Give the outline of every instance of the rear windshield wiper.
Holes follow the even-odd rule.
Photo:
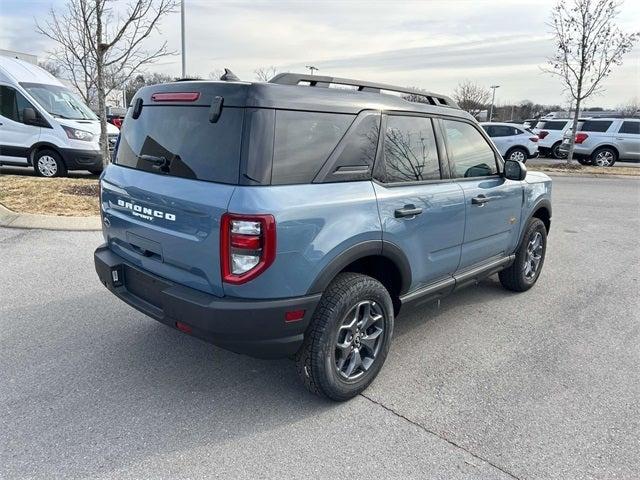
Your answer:
[[[162,170],[168,169],[170,165],[170,160],[163,156],[156,156],[143,154],[138,156],[138,159],[143,161],[152,163],[154,167],[156,167]]]

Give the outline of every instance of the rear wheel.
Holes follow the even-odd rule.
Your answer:
[[[551,150],[551,154],[552,158],[557,159],[563,159],[567,157],[567,154],[561,151],[560,150],[561,142],[556,142],[553,146]]]
[[[547,234],[545,224],[539,219],[534,217],[530,219],[520,244],[516,252],[516,257],[513,264],[499,273],[499,278],[503,287],[515,291],[522,292],[531,288],[536,282],[542,269],[544,262],[546,250],[546,242]]]
[[[608,167],[613,166],[617,159],[617,152],[609,147],[602,147],[593,152],[591,159],[593,164],[597,166]]]
[[[37,176],[46,177],[53,177],[64,176],[68,173],[66,167],[59,154],[52,150],[43,150],[36,153],[34,157],[34,169]]]
[[[360,393],[374,380],[385,361],[391,341],[394,322],[393,304],[388,292],[380,282],[371,277],[354,273],[342,273],[337,276],[324,293],[305,336],[304,344],[296,355],[297,370],[307,389],[313,393],[338,401],[345,401]]]
[[[519,161],[525,163],[528,157],[528,153],[524,148],[518,147],[516,147],[509,151],[510,152],[506,155],[508,160],[512,160]]]

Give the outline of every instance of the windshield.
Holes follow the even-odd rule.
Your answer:
[[[96,116],[82,101],[79,97],[66,88],[60,86],[31,83],[21,83],[21,85],[39,104],[43,108],[50,114],[56,117],[65,119],[82,120],[97,120]]]

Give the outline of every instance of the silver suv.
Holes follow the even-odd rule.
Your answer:
[[[583,165],[613,166],[617,160],[640,161],[640,118],[624,118],[620,119],[610,118],[598,118],[596,119],[586,119],[578,124],[575,140],[574,157]],[[568,153],[571,134],[569,130],[564,133],[562,145],[559,150],[563,153]]]

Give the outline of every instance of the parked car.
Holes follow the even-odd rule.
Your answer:
[[[0,56],[0,165],[33,166],[37,175],[46,177],[63,176],[70,170],[87,170],[98,174],[102,169],[103,162],[99,146],[100,124],[95,114],[72,92],[53,76],[38,66],[18,59]],[[109,145],[113,148],[119,131],[115,126],[108,124]]]
[[[125,120],[114,160],[101,177],[101,212],[105,242],[94,253],[97,276],[111,292],[136,309],[169,326],[237,352],[266,357],[295,356],[299,376],[310,391],[337,400],[347,400],[365,389],[380,371],[390,348],[396,315],[402,310],[440,297],[498,271],[505,288],[522,292],[534,286],[543,266],[551,217],[551,179],[542,173],[527,172],[523,162],[505,161],[478,123],[444,95],[355,80],[287,73],[278,75],[268,83],[194,81],[148,86],[138,91]],[[419,103],[381,92],[392,91],[426,97],[429,103]],[[352,86],[356,89],[322,88],[333,85]]]
[[[566,157],[566,154],[562,153],[559,149],[563,139],[564,132],[571,129],[572,124],[572,120],[568,119],[552,119],[550,120],[542,120],[537,123],[533,131],[537,134],[539,139],[538,144],[538,148],[541,155],[548,156],[557,159]]]
[[[538,137],[530,130],[515,126],[509,123],[489,122],[482,122],[482,127],[487,133],[499,151],[503,158],[518,161],[525,163],[527,159],[536,157],[538,154]]]
[[[579,130],[575,136],[574,157],[583,165],[591,164],[608,167],[613,166],[617,160],[640,161],[640,118],[598,118],[596,119],[587,119],[579,125]],[[570,146],[571,130],[564,133],[563,142],[560,149],[564,154],[568,153]]]
[[[107,107],[107,121],[116,126],[119,130],[121,127],[126,114],[126,108],[120,107]]]

